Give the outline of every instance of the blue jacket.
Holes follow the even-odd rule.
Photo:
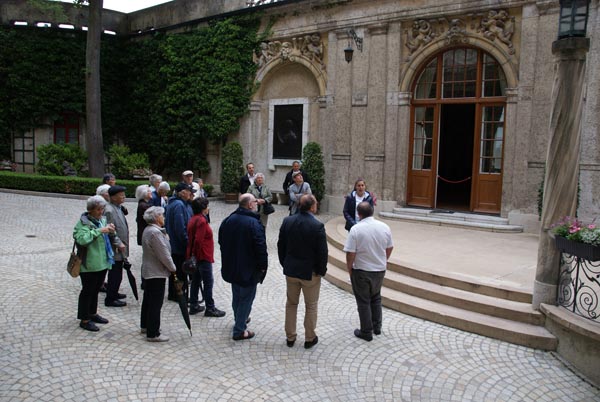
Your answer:
[[[355,197],[356,191],[352,191],[351,193],[346,196],[343,212],[344,217],[346,221],[345,229],[349,231],[353,225],[357,223],[355,219],[356,213],[356,204]],[[368,191],[365,191],[365,195],[363,201],[368,202],[373,207],[373,199],[371,195]]]
[[[255,285],[263,280],[268,266],[268,256],[264,229],[259,219],[259,215],[247,209],[239,208],[221,223],[219,230],[218,241],[220,246],[222,266],[221,271],[223,279],[227,282],[246,287]]]
[[[190,204],[177,197],[172,197],[167,205],[165,213],[165,226],[170,242],[172,254],[185,256],[187,247],[187,225],[193,214],[192,209]]]

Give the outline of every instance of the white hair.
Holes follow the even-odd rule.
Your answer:
[[[170,186],[168,182],[166,181],[162,181],[159,185],[158,189],[161,190],[161,189],[163,190],[170,191]]]
[[[141,185],[136,188],[135,196],[138,201],[145,199],[147,195],[147,194],[150,190],[151,189],[149,185]]]
[[[107,201],[101,196],[100,195],[96,195],[87,199],[86,206],[87,207],[87,211],[91,211],[99,207],[104,207],[107,205]]]
[[[162,181],[162,176],[161,176],[157,174],[153,174],[149,177],[149,181],[152,186],[153,186],[157,183]]]
[[[98,186],[96,190],[96,195],[102,195],[107,193],[111,186],[107,184],[103,184],[99,186]]]
[[[158,217],[164,215],[164,208],[160,207],[152,206],[145,211],[143,217],[144,221],[149,224],[156,223]]]

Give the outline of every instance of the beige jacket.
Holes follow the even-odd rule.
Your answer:
[[[171,248],[166,230],[154,224],[150,224],[143,232],[142,241],[142,246],[143,252],[141,273],[144,279],[164,278],[168,278],[172,272],[176,271],[175,265],[171,257]]]

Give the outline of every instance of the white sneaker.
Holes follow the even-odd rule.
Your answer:
[[[162,334],[157,337],[151,338],[147,338],[145,339],[149,342],[165,342],[169,341],[169,337],[162,335]]]

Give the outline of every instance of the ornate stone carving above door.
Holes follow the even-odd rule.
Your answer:
[[[305,36],[285,41],[274,41],[262,42],[260,45],[260,51],[256,53],[254,59],[260,70],[262,68],[272,61],[278,59],[285,61],[296,61],[296,58],[302,57],[323,71],[327,69],[324,62],[324,45],[318,32]]]

